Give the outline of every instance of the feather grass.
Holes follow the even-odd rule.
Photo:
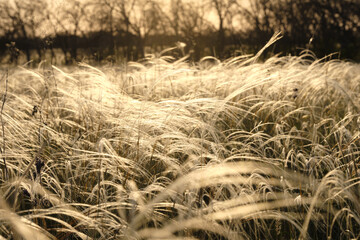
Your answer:
[[[300,56],[273,57],[263,62],[259,61],[260,52],[255,56],[241,56],[221,62],[214,58],[205,58],[198,65],[187,62],[186,58],[170,63],[165,55],[159,58],[150,57],[140,63],[130,63],[124,68],[94,67],[84,64],[74,67],[43,69],[28,69],[23,67],[9,70],[6,103],[2,111],[3,130],[1,142],[7,139],[2,158],[6,157],[7,179],[4,164],[1,160],[0,181],[0,236],[5,239],[14,236],[26,238],[62,239],[217,239],[311,238],[316,239],[349,237],[356,238],[360,232],[359,179],[359,124],[358,101],[360,68],[358,64],[334,60],[317,59],[309,51]],[[269,45],[280,36],[276,34]]]

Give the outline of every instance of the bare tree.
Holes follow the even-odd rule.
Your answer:
[[[271,2],[270,0],[255,0],[253,1],[249,1],[249,6],[245,7],[239,8],[240,14],[241,15],[247,20],[249,28],[254,30],[264,37],[268,38],[269,37],[270,37],[273,31],[270,19],[269,11]]]
[[[360,45],[359,43],[360,13],[360,2],[357,0],[313,0],[309,1],[297,0],[252,0],[248,8],[241,8],[241,13],[248,21],[250,37],[254,41],[268,38],[274,31],[281,30],[284,35],[283,41],[278,46],[285,52],[293,52],[298,48],[311,48],[320,55],[325,55],[337,51],[341,51],[347,56],[355,59],[358,53],[353,49],[359,49]]]
[[[55,12],[48,12],[47,18],[49,23],[52,27],[57,39],[60,40],[61,38],[60,46],[63,52],[66,65],[72,61],[77,59],[78,41],[78,36],[85,36],[89,28],[89,21],[88,23],[86,8],[90,3],[78,0],[64,0],[61,5],[59,10]]]
[[[0,9],[2,9],[0,16],[1,22],[0,26],[3,30],[7,36],[9,40],[19,39],[23,40],[19,43],[21,49],[25,51],[27,61],[31,61],[31,53],[30,51],[32,47],[36,48],[40,59],[41,57],[41,50],[39,45],[31,46],[29,40],[40,36],[38,30],[45,18],[42,9],[46,9],[46,2],[42,0],[22,0],[24,1],[16,0],[10,1],[0,1]]]
[[[103,39],[106,46],[101,46],[102,55],[107,56],[105,55],[112,56],[118,56],[117,50],[118,48],[116,38],[119,32],[121,32],[123,27],[120,19],[119,10],[119,4],[120,4],[118,0],[93,0],[89,2],[89,6],[91,10],[88,15],[88,22],[91,23],[91,31],[95,31],[103,33],[107,33],[105,37],[110,37],[110,39]]]
[[[237,6],[237,1],[235,0],[210,0],[211,5],[214,7],[218,20],[218,36],[216,50],[220,57],[222,57],[224,50],[225,44],[225,26],[226,20],[231,23],[234,14],[230,13],[234,10],[233,8]]]
[[[171,0],[170,4],[167,9],[162,11],[162,15],[163,15],[170,33],[175,35],[176,39],[179,40],[181,36],[180,35],[180,28],[181,24],[180,21],[183,8],[183,4],[182,0]]]
[[[170,5],[170,10],[163,13],[168,24],[169,32],[172,32],[176,37],[179,41],[181,39],[185,41],[186,45],[186,52],[193,52],[193,59],[196,60],[200,59],[201,53],[205,48],[206,42],[202,39],[205,34],[211,32],[213,28],[212,24],[207,20],[205,16],[208,11],[208,6],[206,2],[195,1],[191,2],[185,2],[181,0],[173,0]]]
[[[119,9],[118,9],[124,29],[129,38],[132,33],[136,36],[136,50],[134,58],[143,58],[145,55],[145,45],[148,38],[151,33],[155,33],[160,27],[161,11],[159,6],[156,1],[152,0],[120,0],[119,3]]]

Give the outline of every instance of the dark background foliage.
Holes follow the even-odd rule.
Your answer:
[[[0,62],[5,63],[18,63],[32,60],[36,62],[47,59],[56,64],[70,64],[75,61],[112,62],[141,59],[148,53],[156,53],[182,42],[186,44],[184,49],[178,48],[168,53],[178,57],[189,54],[192,60],[196,61],[205,56],[211,55],[221,59],[237,55],[254,53],[262,47],[276,31],[281,31],[284,37],[268,50],[267,54],[296,54],[305,49],[313,51],[318,58],[335,52],[339,58],[360,61],[360,0],[250,0],[211,0],[195,1],[171,0],[164,2],[157,0],[95,0],[71,1],[65,0],[56,8],[45,0],[13,0],[9,1],[1,0],[0,5]]]

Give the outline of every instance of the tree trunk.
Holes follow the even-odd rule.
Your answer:
[[[77,59],[77,37],[75,34],[74,36],[70,36],[71,46],[71,50],[70,55],[71,53],[71,59],[74,61],[78,60]]]
[[[31,61],[31,56],[29,43],[27,34],[24,23],[21,20],[21,30],[23,34],[24,40],[24,49],[27,59],[28,62]]]
[[[42,59],[42,52],[40,46],[40,44],[37,40],[36,43],[37,47],[36,45],[36,51],[38,55],[39,59],[40,62]]]
[[[137,59],[135,60],[141,59],[145,57],[145,37],[138,36],[137,44],[136,49],[136,57]]]
[[[217,49],[217,53],[220,58],[223,57],[224,52],[225,40],[225,32],[223,26],[223,18],[220,18],[220,22],[219,26],[218,37]]]

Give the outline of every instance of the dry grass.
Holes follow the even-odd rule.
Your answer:
[[[40,67],[36,69],[15,68],[9,71],[6,101],[2,114],[4,131],[0,142],[5,146],[0,174],[0,239],[14,238],[35,239],[283,239],[311,238],[316,239],[358,239],[360,230],[359,167],[359,136],[360,65],[342,61],[313,60],[308,52],[298,57],[273,57],[262,63],[257,62],[257,57],[244,56],[221,62],[208,57],[196,66],[183,60],[168,63],[169,57],[150,58],[144,63],[130,63],[125,67],[110,67],[96,68],[83,64],[75,68]],[[4,79],[1,83],[2,93],[5,88]]]

